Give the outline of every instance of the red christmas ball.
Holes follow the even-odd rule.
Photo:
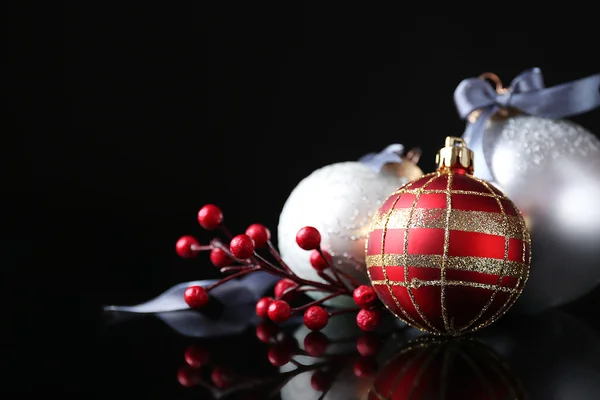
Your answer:
[[[219,268],[222,268],[231,265],[234,261],[223,249],[216,247],[211,250],[210,255],[210,259],[213,265]]]
[[[242,260],[250,258],[253,254],[255,246],[253,241],[250,236],[245,234],[241,234],[234,237],[230,242],[230,250],[234,257]]]
[[[527,398],[518,381],[510,372],[504,362],[491,349],[479,342],[471,339],[453,340],[433,340],[429,338],[411,343],[399,351],[396,356],[381,368],[370,390],[368,400],[390,399],[395,400],[462,399],[518,399]]]
[[[307,226],[302,228],[297,232],[296,239],[297,244],[304,250],[314,250],[319,248],[321,240],[321,236],[319,231],[315,227]]]
[[[209,299],[208,294],[204,288],[200,286],[190,286],[185,290],[184,295],[184,299],[190,308],[197,309],[204,307],[208,303]]]
[[[246,231],[246,235],[250,236],[254,242],[255,248],[261,248],[265,246],[268,240],[270,240],[271,235],[270,230],[263,225],[255,223],[249,226]]]
[[[326,310],[319,306],[310,306],[305,312],[303,321],[305,326],[311,330],[318,331],[324,328],[327,324],[329,319],[329,315]]]
[[[198,253],[198,251],[192,248],[199,246],[199,242],[192,236],[187,235],[180,237],[176,243],[176,252],[180,257],[185,258],[191,258],[195,257]]]
[[[221,224],[223,220],[223,215],[220,209],[216,206],[211,204],[207,204],[200,209],[198,213],[198,221],[200,225],[204,228],[208,230],[213,230],[217,228]]]
[[[269,305],[268,310],[268,316],[273,322],[280,323],[287,321],[290,317],[291,313],[291,309],[290,305],[286,302],[282,300],[275,300]]]
[[[389,196],[374,216],[368,237],[366,262],[371,283],[381,300],[391,312],[408,324],[429,333],[457,335],[476,330],[492,323],[511,307],[522,291],[529,274],[530,252],[530,238],[525,222],[515,205],[501,192],[490,184],[471,175],[472,170],[455,160],[453,164],[442,164],[439,170],[403,186]],[[454,153],[469,150],[459,146],[443,148],[442,161],[449,161]]]

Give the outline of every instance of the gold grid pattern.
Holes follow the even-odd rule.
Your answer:
[[[371,230],[382,229],[381,250],[380,254],[367,256],[367,270],[371,278],[370,267],[382,267],[384,280],[372,280],[372,285],[385,285],[401,315],[390,309],[393,314],[408,324],[424,331],[439,335],[445,333],[455,335],[477,330],[494,322],[514,303],[522,291],[529,274],[529,264],[527,260],[527,243],[530,249],[530,236],[522,216],[514,205],[518,215],[514,216],[507,214],[501,200],[510,201],[505,195],[496,193],[488,183],[473,176],[468,176],[484,186],[488,192],[483,192],[451,189],[455,173],[451,169],[447,172],[436,172],[425,175],[422,179],[428,179],[421,188],[410,189],[410,183],[395,191],[391,196],[396,196],[389,210],[382,215],[378,214],[374,217]],[[452,257],[448,255],[450,230],[461,230],[486,233],[505,237],[504,256],[502,260],[474,257]],[[446,286],[474,287],[493,291],[490,298],[477,316],[464,326],[455,328],[453,320],[449,319],[446,304]],[[442,256],[408,255],[409,228],[433,225],[444,229],[444,250]],[[441,290],[441,305],[444,330],[442,331],[427,320],[416,301],[412,290],[425,286],[439,286]],[[499,207],[500,213],[452,210],[452,194],[463,194],[494,198]],[[494,285],[463,281],[450,281],[445,278],[447,269],[465,270],[498,275],[498,280]],[[387,228],[392,229],[405,228],[403,254],[384,254]],[[446,209],[417,209],[416,205],[421,195],[431,193],[446,194]],[[419,267],[440,267],[440,280],[426,281],[409,277],[409,265]],[[394,286],[404,286],[412,303],[423,324],[416,322],[401,305],[392,288]],[[510,294],[505,302],[492,317],[476,326],[473,326],[490,307],[499,291]],[[521,263],[508,261],[510,238],[520,239],[523,243]],[[403,265],[405,282],[394,282],[389,280],[386,268],[403,268],[398,265]],[[410,208],[396,210],[395,206],[404,193],[414,194],[415,198]],[[444,174],[448,175],[446,189],[427,190],[427,186]],[[502,281],[505,276],[517,277],[515,288],[501,287]],[[390,223],[391,217],[396,214],[401,214]],[[468,221],[465,213],[470,213]]]

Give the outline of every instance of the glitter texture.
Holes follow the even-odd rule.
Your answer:
[[[427,175],[396,190],[382,205],[373,218],[366,248],[366,263],[371,282],[383,302],[392,313],[410,325],[433,334],[459,335],[479,329],[492,323],[509,309],[521,293],[529,275],[530,253],[530,236],[520,212],[504,194],[486,182],[467,174],[461,174],[449,169]]]

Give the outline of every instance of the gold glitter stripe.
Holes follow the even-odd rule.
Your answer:
[[[447,209],[402,208],[391,211],[387,225],[387,229],[428,228],[441,229],[445,229],[447,223],[450,230],[482,233],[499,236],[507,236],[511,238],[522,240],[524,239],[518,216],[506,215],[499,213],[480,211],[471,211],[451,209],[449,219],[447,219]],[[382,215],[378,213],[373,217],[371,230],[381,229],[388,219],[388,213]],[[504,217],[508,219],[508,226],[505,227]]]
[[[447,332],[454,333],[454,326],[453,321],[449,321],[449,319],[446,304],[446,270],[449,258],[450,228],[452,209],[452,196],[450,192],[452,185],[454,173],[450,171],[447,178],[445,219],[443,256],[440,268],[440,278],[441,287],[440,294],[441,298],[440,299],[444,328]]]
[[[505,273],[504,271],[507,260],[508,262],[509,248],[509,242],[510,238],[507,234],[505,237],[505,242],[503,264],[498,274],[499,275],[494,289],[488,301],[476,316],[458,331],[465,331],[472,327],[484,314],[489,308],[493,302],[501,286]],[[509,219],[499,198],[495,197],[497,203],[500,209],[503,219],[503,227],[505,231],[520,231],[520,227],[519,223],[511,225],[511,221]],[[492,189],[487,182],[483,181],[479,182],[484,185],[489,192],[495,195]]]
[[[429,322],[425,315],[421,310],[419,305],[414,296],[410,287],[407,287],[408,294],[413,306],[424,323],[435,332],[439,332],[439,329]],[[422,187],[417,190],[417,193],[413,201],[407,220],[407,224],[409,225],[416,207],[416,205],[422,193],[426,188],[430,184],[436,179],[440,177],[439,173],[427,181]],[[410,231],[408,230],[404,232],[403,255],[408,256],[408,251],[409,239]],[[409,276],[409,269],[407,263],[404,261],[404,277],[408,282]],[[390,208],[390,214],[394,213],[395,207]],[[387,231],[390,219],[388,216],[386,226]],[[383,247],[382,249],[382,254],[384,254]],[[387,267],[383,268],[387,270]]]
[[[446,269],[453,270],[464,271],[498,275],[502,272],[507,276],[518,278],[522,278],[527,272],[527,264],[514,261],[506,261],[499,259],[480,257],[469,257],[449,256],[446,265]],[[383,267],[405,266],[404,262],[407,262],[406,266],[420,268],[440,268],[443,259],[443,255],[412,255],[390,254],[380,255],[367,255],[366,262],[369,268],[378,266]],[[501,271],[504,265],[505,270]]]
[[[446,280],[443,282],[439,280],[424,281],[414,277],[409,283],[397,281],[391,281],[387,282],[387,286],[399,286],[413,289],[417,289],[422,287],[439,286],[457,286],[477,288],[491,290],[496,290],[496,285],[492,284],[485,284],[476,282],[466,281]],[[499,286],[498,291],[510,293],[515,293],[519,290],[512,288]],[[386,280],[373,280],[372,285],[386,285]]]
[[[493,193],[463,190],[450,190],[449,193],[452,194],[471,195],[476,196],[497,198],[498,199],[507,199],[506,196],[500,195]],[[420,191],[420,189],[402,189],[402,188],[392,193],[393,194],[416,194],[420,192],[422,194],[447,194],[449,191],[442,189],[436,189],[424,190]]]

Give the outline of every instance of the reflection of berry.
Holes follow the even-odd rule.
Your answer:
[[[365,285],[361,285],[354,290],[353,295],[354,302],[361,308],[369,308],[374,305],[377,300],[377,295],[373,287]]]
[[[303,321],[305,326],[310,329],[314,331],[318,331],[322,329],[326,326],[328,322],[329,316],[328,312],[321,307],[317,306],[310,306],[305,312]]]
[[[223,220],[223,215],[220,209],[216,206],[211,204],[207,204],[200,209],[198,213],[198,221],[200,225],[204,228],[208,230],[212,230],[217,228],[221,224]]]
[[[199,242],[193,237],[188,235],[180,237],[176,243],[176,252],[180,257],[185,258],[191,258],[195,257],[198,253],[193,247],[199,246]]]
[[[270,230],[261,224],[252,224],[247,228],[245,233],[252,239],[256,248],[260,248],[264,247],[267,242],[270,238],[271,235]]]
[[[305,337],[304,342],[304,348],[307,354],[313,357],[320,357],[325,353],[330,342],[327,336],[326,336],[321,332],[316,331],[308,333]]]
[[[266,320],[258,324],[255,332],[257,337],[261,342],[265,343],[269,343],[273,341],[276,337],[279,332],[279,327],[270,320]]]
[[[190,367],[188,366],[184,366],[178,370],[177,377],[178,380],[181,386],[186,387],[191,387],[195,385],[196,381],[195,371]]]
[[[360,378],[369,377],[373,376],[377,370],[377,364],[375,359],[371,357],[362,357],[355,361],[353,368],[353,371],[356,376]]]
[[[358,312],[356,319],[359,328],[365,331],[371,331],[375,329],[379,324],[381,320],[381,316],[380,312],[376,310],[371,310],[363,309]]]
[[[256,315],[260,317],[260,318],[264,318],[268,317],[268,308],[271,303],[273,299],[269,297],[262,297],[256,304]]]
[[[271,320],[277,323],[281,323],[287,321],[289,318],[291,313],[291,309],[290,305],[286,302],[282,300],[275,300],[269,305],[268,310],[268,315]]]
[[[216,247],[211,250],[210,255],[210,259],[213,265],[219,268],[222,268],[231,265],[234,261],[223,249]]]
[[[255,246],[253,241],[250,236],[244,234],[240,234],[231,239],[230,244],[230,250],[234,257],[243,260],[250,258],[253,254]]]
[[[381,339],[376,335],[368,333],[357,339],[356,346],[359,353],[363,356],[373,356],[377,354],[380,350],[382,345]]]
[[[204,288],[200,286],[190,286],[185,290],[184,295],[184,299],[190,308],[197,309],[204,307],[208,303],[209,299],[208,294]]]
[[[276,367],[280,367],[288,363],[291,359],[293,355],[290,346],[285,343],[277,343],[268,350],[268,359],[271,364]]]
[[[321,240],[321,236],[319,231],[315,227],[307,226],[302,228],[297,232],[296,239],[297,244],[304,250],[315,250],[319,248]]]
[[[294,289],[299,286],[297,283],[289,279],[285,278],[278,281],[274,288],[274,294],[276,298],[285,300],[290,302],[293,298],[295,293],[289,291]]]
[[[331,375],[323,371],[317,370],[312,374],[310,382],[312,387],[315,391],[319,392],[323,392],[329,389],[332,383],[332,379]]]
[[[318,271],[322,271],[329,267],[332,262],[332,258],[331,254],[326,251],[322,251],[323,255],[317,250],[313,250],[310,255],[310,262],[313,268]]]
[[[229,386],[234,382],[235,378],[233,371],[226,367],[216,367],[211,374],[211,379],[216,387],[223,389]]]
[[[184,357],[186,362],[190,367],[194,368],[198,368],[203,366],[207,364],[209,360],[209,353],[207,349],[201,346],[197,345],[191,345],[185,350]]]

